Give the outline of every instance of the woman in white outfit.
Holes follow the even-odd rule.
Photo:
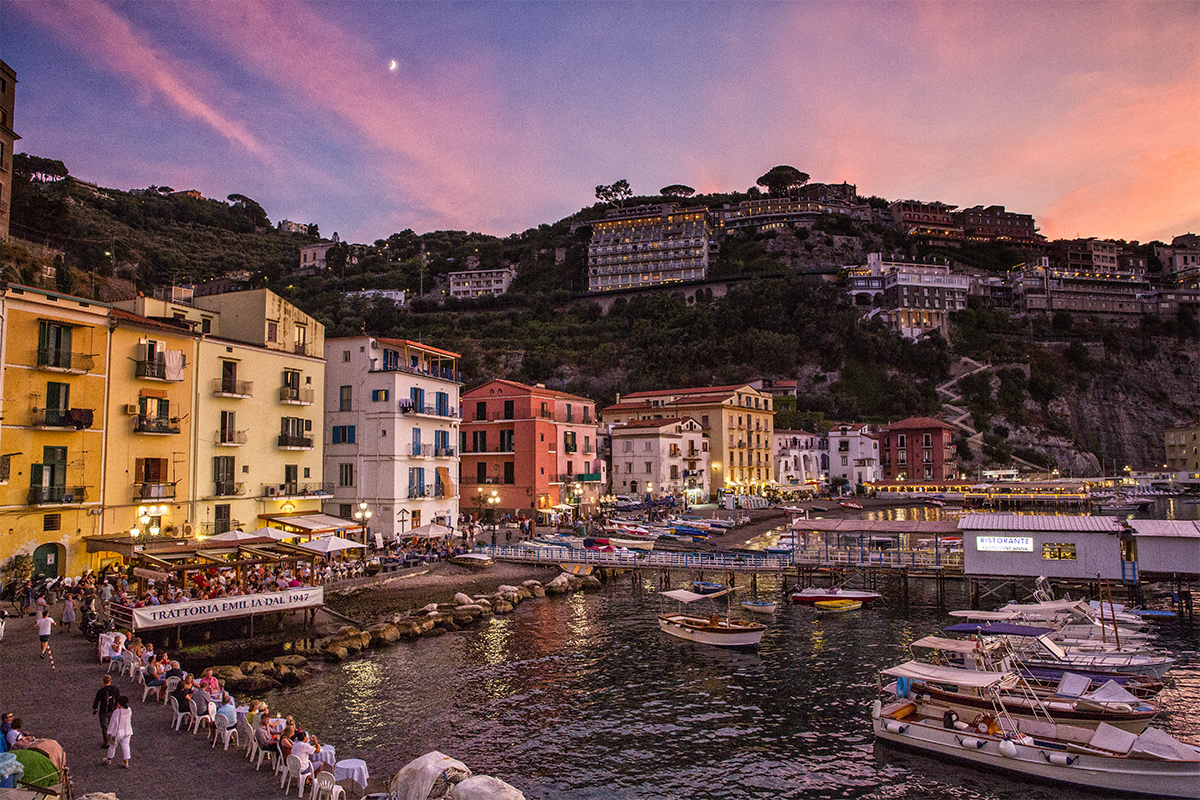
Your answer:
[[[103,760],[104,765],[110,764],[115,755],[119,744],[124,761],[123,768],[129,768],[130,756],[130,740],[133,732],[131,723],[132,713],[127,695],[118,698],[116,710],[112,714],[107,731],[111,743],[108,748],[107,755]]]

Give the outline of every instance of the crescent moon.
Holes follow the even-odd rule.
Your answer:
[[[394,59],[390,61],[389,70],[393,71],[397,70],[398,66],[398,62]]]

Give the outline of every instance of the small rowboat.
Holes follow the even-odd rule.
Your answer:
[[[856,610],[862,607],[862,601],[845,599],[843,600],[834,600],[818,601],[814,604],[817,610],[830,613],[845,612]]]
[[[725,585],[711,582],[697,580],[693,582],[693,591],[698,594],[705,595],[710,595],[727,590],[729,587]]]
[[[741,602],[741,605],[749,611],[756,613],[769,614],[773,614],[776,608],[776,604],[771,602],[763,601],[746,600]]]
[[[863,506],[857,502],[851,501],[844,501],[839,503],[842,508],[854,510],[862,510]]]

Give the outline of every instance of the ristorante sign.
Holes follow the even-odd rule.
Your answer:
[[[134,629],[153,628],[232,618],[258,613],[293,610],[323,605],[323,587],[300,587],[278,592],[225,597],[216,599],[145,607],[131,609]]]

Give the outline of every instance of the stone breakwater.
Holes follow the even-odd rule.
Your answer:
[[[599,590],[602,583],[594,576],[578,576],[562,573],[545,584],[536,580],[526,580],[517,586],[501,585],[494,593],[471,595],[461,592],[455,594],[453,603],[431,603],[421,608],[399,613],[362,629],[351,625],[343,626],[330,636],[314,640],[307,646],[268,661],[245,661],[237,665],[220,665],[212,667],[214,676],[225,681],[228,690],[236,694],[251,695],[263,694],[284,686],[298,685],[324,668],[323,662],[339,662],[372,648],[383,648],[401,641],[441,635],[473,626],[495,615],[510,614],[524,600],[583,591]]]

